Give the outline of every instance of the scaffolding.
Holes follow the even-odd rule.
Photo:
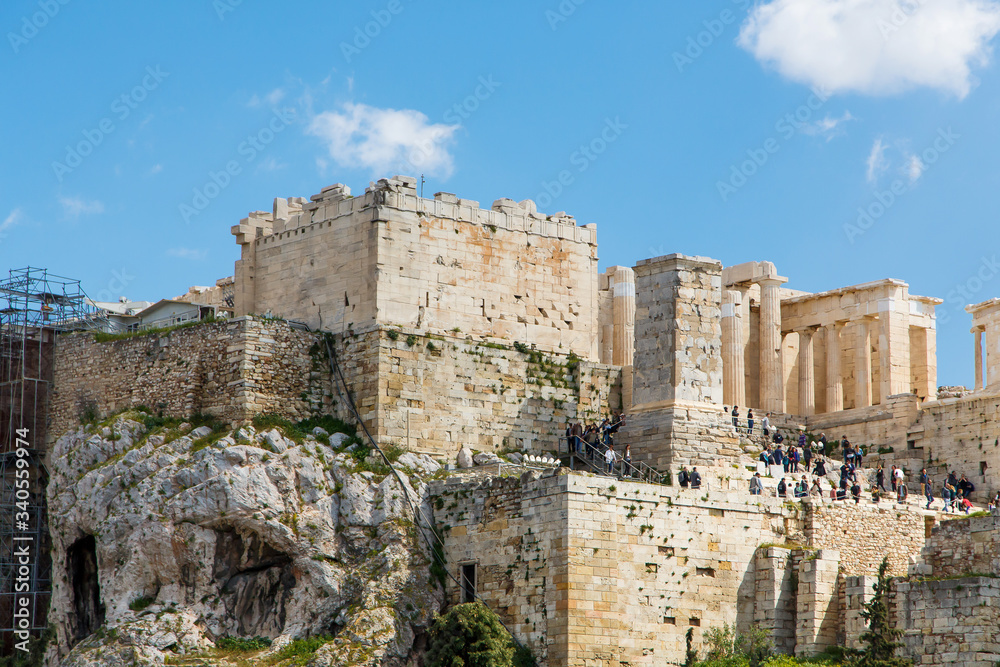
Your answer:
[[[50,274],[47,270],[29,267],[10,271],[6,281],[0,281],[0,642],[0,653],[8,655],[28,636],[38,637],[45,629],[51,588],[51,568],[45,494],[48,479],[44,458],[53,375],[55,336],[64,331],[106,328],[107,323],[101,312],[89,305],[79,281]]]

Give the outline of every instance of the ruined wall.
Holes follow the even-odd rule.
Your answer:
[[[378,360],[378,431],[382,440],[405,444],[414,451],[453,455],[464,445],[487,452],[510,448],[545,452],[558,450],[568,420],[597,421],[622,408],[621,367],[593,364],[570,356],[476,341],[473,336],[448,333],[434,336],[396,327],[380,332]]]
[[[962,518],[941,522],[929,535],[921,556],[924,573],[936,577],[955,577],[975,573],[1000,574],[1000,519],[996,515],[982,517]]]
[[[841,567],[846,575],[861,575],[876,572],[883,558],[888,557],[890,574],[898,576],[906,574],[910,558],[919,555],[934,518],[911,511],[900,511],[886,501],[880,507],[864,501],[860,504],[848,503],[810,503],[804,513],[804,531],[809,546],[813,548],[835,550],[840,554]]]
[[[957,579],[936,581],[932,580],[895,581],[890,599],[890,612],[895,627],[906,629],[902,638],[905,647],[898,653],[914,659],[916,665],[960,665],[964,667],[994,667],[1000,658],[1000,643],[997,636],[997,629],[1000,625],[1000,580],[990,577],[966,577]]]
[[[243,249],[236,271],[237,313],[270,312],[338,332],[369,329],[377,323],[441,332],[456,330],[476,336],[533,344],[546,351],[572,352],[585,359],[599,361],[596,232],[594,225],[579,227],[569,215],[549,216],[538,213],[530,201],[497,200],[491,209],[481,209],[478,203],[440,192],[431,200],[417,196],[416,181],[408,176],[382,180],[363,195],[352,199],[345,185],[327,187],[297,211],[276,201],[274,213],[250,217],[232,229]]]
[[[163,334],[152,334],[99,343],[91,333],[60,336],[56,343],[50,433],[57,437],[74,425],[89,405],[104,415],[141,405],[173,416],[189,416],[195,413],[211,414],[232,422],[244,421],[259,413],[275,412],[298,420],[331,409],[332,391],[328,371],[313,353],[318,338],[313,334],[291,328],[287,323],[246,317],[183,328]]]

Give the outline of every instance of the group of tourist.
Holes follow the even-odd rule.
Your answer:
[[[608,474],[615,474],[618,469],[623,476],[631,476],[632,467],[630,446],[627,444],[621,455],[615,450],[614,437],[624,423],[625,417],[622,412],[610,418],[605,418],[599,423],[583,424],[579,422],[571,422],[567,424],[566,435],[569,451],[587,459],[599,466],[602,461]]]
[[[784,437],[776,431],[760,453],[758,460],[769,466],[782,466],[784,473],[794,475],[804,472],[799,479],[782,477],[776,487],[777,497],[784,498],[824,497],[820,479],[827,476],[827,468],[829,444],[824,434],[816,441],[809,440],[804,433],[799,434],[798,445],[783,446]],[[864,479],[858,478],[865,454],[861,445],[852,445],[845,435],[839,442],[843,461],[839,468],[839,481],[831,491],[831,497],[838,501],[853,499],[856,504],[860,503],[864,483],[870,487],[871,501],[876,504],[891,493],[899,503],[904,503],[909,495],[904,468],[892,464],[888,476],[889,488],[886,484],[886,472],[882,463]],[[973,506],[970,498],[976,487],[966,476],[952,471],[941,484],[942,512],[970,511]],[[920,479],[921,492],[927,500],[926,509],[931,509],[934,501],[934,485],[926,469],[922,469]],[[750,481],[749,491],[751,495],[761,495],[764,489],[759,471]],[[990,512],[1000,513],[1000,492],[991,500]],[[814,478],[810,486],[807,475],[811,472]]]

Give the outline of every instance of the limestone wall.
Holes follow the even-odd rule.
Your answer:
[[[596,229],[592,224],[580,228],[569,215],[547,216],[536,211],[532,202],[495,201],[492,209],[481,209],[478,203],[441,192],[432,199],[417,197],[415,180],[404,176],[381,181],[354,199],[345,185],[330,186],[297,211],[292,207],[248,218],[232,229],[243,249],[236,271],[237,313],[270,312],[336,331],[365,330],[377,323],[443,332],[456,329],[474,336],[533,344],[546,351],[573,352],[585,359],[599,361]]]
[[[175,330],[161,335],[153,334],[100,343],[89,332],[60,336],[56,343],[50,433],[56,437],[75,425],[88,404],[104,415],[140,405],[174,416],[189,416],[195,413],[211,414],[235,423],[264,412],[273,412],[298,419],[331,409],[332,390],[328,373],[310,352],[318,341],[314,334],[291,328],[287,323],[246,317]]]
[[[1000,518],[993,516],[962,518],[941,522],[929,535],[921,555],[922,564],[926,566],[925,573],[936,577],[952,577],[976,573],[1000,574]]]
[[[881,505],[825,502],[811,504],[804,514],[804,531],[809,547],[839,551],[841,568],[846,575],[861,575],[876,572],[883,558],[888,557],[891,575],[906,575],[910,558],[918,556],[935,518],[910,511],[900,511],[886,502]]]
[[[890,603],[890,612],[897,627],[906,629],[902,639],[905,647],[898,652],[914,659],[916,665],[959,665],[963,667],[994,667],[1000,658],[1000,644],[996,631],[1000,623],[1000,580],[989,577],[966,577],[939,581],[929,580],[895,581]]]
[[[378,430],[382,440],[406,444],[411,450],[454,455],[462,445],[489,452],[509,448],[544,452],[557,450],[568,420],[597,421],[622,408],[621,368],[591,363],[563,354],[550,353],[476,341],[473,336],[447,333],[432,336],[401,328],[383,330],[378,341]]]

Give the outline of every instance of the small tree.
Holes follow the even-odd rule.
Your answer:
[[[693,667],[697,661],[697,651],[693,649],[693,628],[688,628],[686,635],[686,659],[683,667]]]
[[[495,614],[484,605],[475,602],[457,605],[436,619],[431,628],[426,661],[427,667],[510,667],[515,664],[515,646],[512,639]],[[529,665],[534,661],[522,651],[518,653],[517,665]]]
[[[878,578],[874,588],[874,594],[870,602],[865,604],[861,614],[868,624],[868,631],[860,635],[860,640],[867,645],[864,649],[851,651],[847,659],[847,664],[852,667],[909,667],[913,664],[911,660],[895,656],[896,650],[904,645],[896,640],[903,634],[903,631],[889,626],[887,599],[891,582],[887,574],[888,566],[887,558],[884,558],[878,570]]]

